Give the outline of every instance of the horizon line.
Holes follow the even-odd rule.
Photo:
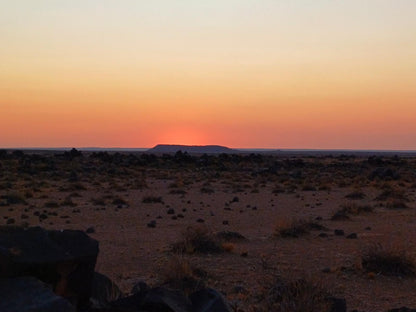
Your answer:
[[[311,151],[309,152],[318,151],[329,151],[340,152],[344,151],[346,152],[350,151],[359,152],[412,152],[416,153],[416,149],[387,149],[371,148],[367,149],[361,148],[284,148],[262,147],[248,147],[238,148],[230,147],[223,145],[214,144],[198,145],[176,144],[157,144],[152,147],[101,147],[97,146],[97,147],[92,146],[88,147],[77,147],[73,146],[67,147],[64,146],[58,147],[0,147],[0,150],[70,150],[73,148],[86,151],[91,150],[139,150],[144,151],[149,150],[153,148],[158,145],[185,146],[183,147],[196,146],[200,147],[209,146],[217,146],[226,147],[238,151],[292,151],[290,152],[299,151]]]

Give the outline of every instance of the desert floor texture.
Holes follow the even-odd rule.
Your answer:
[[[173,283],[185,288],[208,285],[222,292],[237,311],[254,311],[267,301],[268,290],[277,278],[309,280],[327,289],[335,296],[346,299],[349,311],[382,311],[403,306],[416,307],[414,258],[416,254],[416,158],[390,155],[295,155],[275,154],[203,155],[193,156],[183,153],[164,155],[134,153],[72,152],[37,152],[3,151],[0,155],[0,224],[11,226],[40,226],[50,229],[76,229],[86,231],[101,244],[96,270],[108,276],[127,294],[139,280],[152,286]],[[222,250],[214,251],[194,248],[190,243],[179,244],[192,231],[218,239],[218,233],[226,231],[233,237],[216,241]],[[391,271],[368,265],[365,257],[372,252],[394,256],[387,261],[404,261]],[[192,282],[188,285],[177,281],[187,275]],[[237,232],[245,238],[236,237]]]

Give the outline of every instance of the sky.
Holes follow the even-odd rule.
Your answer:
[[[156,0],[148,1],[126,0],[75,0],[67,1],[45,0],[0,0],[0,148],[27,147],[151,147],[157,144],[217,144],[237,148],[387,149],[416,151],[416,0]]]

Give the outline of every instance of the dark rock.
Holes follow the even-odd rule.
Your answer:
[[[67,300],[53,293],[53,291],[44,283],[33,277],[19,277],[15,278],[0,278],[0,311],[15,312],[75,312],[75,307],[70,304]]]
[[[320,233],[318,236],[322,238],[324,238],[328,237],[328,234],[326,233]]]
[[[231,310],[221,294],[216,291],[216,290],[208,288],[209,289],[204,289],[194,293],[190,295],[190,299],[192,302],[194,312],[231,312]]]
[[[344,234],[344,230],[339,229],[335,229],[334,232],[335,235],[338,236],[343,236]]]
[[[195,221],[199,223],[204,223],[205,221],[206,220],[200,218]]]
[[[225,220],[221,223],[223,223],[223,225],[229,225],[229,221],[227,220]]]
[[[358,237],[356,233],[352,233],[347,236],[345,237],[348,239],[357,239]]]
[[[167,210],[167,214],[175,214],[175,210],[172,208],[171,208]]]
[[[328,297],[327,300],[330,304],[330,312],[347,312],[347,308],[346,301],[344,298]]]
[[[134,294],[136,294],[140,292],[145,292],[149,290],[149,288],[145,281],[141,281],[143,280],[139,281],[132,287],[131,293]]]
[[[405,307],[400,307],[402,308],[397,308],[388,310],[388,312],[416,312],[416,309],[413,309]]]
[[[147,291],[141,291],[128,297],[120,299],[111,303],[112,307],[126,310],[130,309],[133,311],[162,312],[192,312],[192,304],[188,298],[182,293],[178,291],[169,290],[165,288],[158,287]]]
[[[103,308],[108,307],[109,303],[113,301],[117,300],[123,296],[120,290],[117,285],[106,276],[100,273],[96,272],[95,271],[92,286],[91,299],[90,297],[91,307],[94,308]]]
[[[156,222],[157,221],[154,220],[150,221],[148,224],[147,222],[147,227],[151,228],[155,228],[156,226]]]
[[[243,286],[241,285],[237,285],[233,287],[233,293],[242,294],[248,294],[248,290]]]
[[[94,269],[98,253],[98,242],[90,237],[82,231],[67,230],[61,231],[48,231],[39,227],[24,228],[14,227],[0,227],[0,277],[34,276],[40,280],[51,285],[55,293],[77,304],[78,308],[88,307],[94,273]]]
[[[95,228],[94,227],[90,227],[86,229],[86,233],[91,234],[91,233],[95,233]]]

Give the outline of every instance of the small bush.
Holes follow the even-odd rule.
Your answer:
[[[386,208],[391,209],[405,209],[409,208],[405,201],[395,199],[397,200],[391,200],[386,203]]]
[[[163,203],[162,197],[152,196],[145,196],[142,200],[143,203]]]
[[[207,187],[203,187],[200,189],[201,193],[210,194],[214,193],[215,191],[211,188]]]
[[[128,203],[127,201],[120,197],[115,197],[112,202],[113,205],[127,205]]]
[[[49,201],[45,203],[44,206],[44,207],[49,208],[55,208],[59,207],[59,204],[57,202],[53,201]]]
[[[205,281],[208,274],[204,271],[191,265],[191,264],[188,260],[184,258],[179,256],[174,257],[170,257],[160,270],[160,276],[162,283],[170,288],[182,291],[186,294],[192,293],[205,287]]]
[[[78,205],[74,202],[73,202],[71,197],[67,197],[66,199],[65,197],[65,200],[61,202],[61,206],[65,206],[74,207]]]
[[[350,220],[349,214],[350,215],[359,215],[363,213],[370,213],[374,211],[374,207],[373,207],[369,205],[358,205],[354,203],[350,203],[342,205],[341,204],[341,208],[337,211],[335,212],[331,218],[332,221],[341,221]]]
[[[172,245],[172,251],[179,253],[186,253],[190,254],[199,253],[219,253],[223,251],[222,247],[221,242],[213,233],[202,227],[188,227],[182,234],[182,240]]]
[[[276,279],[268,289],[262,301],[260,311],[299,312],[328,312],[333,311],[331,305],[331,294],[327,287],[321,282],[317,280],[300,278],[302,279],[287,279],[287,280],[277,277]]]
[[[356,200],[364,199],[366,196],[363,192],[356,190],[358,191],[354,191],[346,195],[345,197],[349,199]]]
[[[170,191],[169,194],[184,195],[187,193],[185,190],[181,189],[174,189]]]
[[[311,230],[327,230],[325,227],[318,223],[312,221],[299,218],[297,219],[295,218],[290,221],[286,220],[281,220],[276,227],[275,232],[275,236],[285,237],[283,238],[290,237],[297,238],[300,236],[310,233]]]
[[[394,248],[387,248],[383,247],[379,244],[368,247],[362,254],[362,266],[365,271],[383,275],[407,277],[414,277],[416,274],[416,266],[415,259],[407,254],[406,249]]]

